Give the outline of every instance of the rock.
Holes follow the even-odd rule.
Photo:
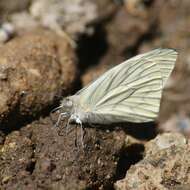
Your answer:
[[[123,51],[135,45],[141,37],[147,33],[152,25],[154,20],[153,17],[147,17],[145,18],[131,15],[130,13],[123,8],[117,12],[117,13],[114,18],[111,22],[107,24],[106,29],[108,33],[108,42],[115,50],[116,51],[121,54]]]
[[[154,0],[124,0],[124,4],[126,8],[129,13],[135,16],[139,16],[145,18],[148,16],[147,10],[149,9],[152,4]]]
[[[8,0],[6,1],[0,1],[0,5],[1,17],[4,16],[2,17],[8,16],[6,15],[14,12],[18,12],[28,8],[30,4],[31,0],[17,0],[11,1],[13,0]]]
[[[63,189],[67,190],[72,189],[101,188],[108,188],[112,186],[121,150],[124,144],[125,138],[124,132],[117,130],[110,131],[106,130],[101,130],[101,128],[85,128],[86,133],[84,137],[84,150],[81,146],[81,128],[73,125],[68,135],[62,127],[67,123],[64,120],[60,128],[54,128],[50,118],[46,118],[34,122],[22,128],[17,136],[18,137],[11,146],[17,146],[14,144],[21,144],[22,150],[24,152],[32,151],[30,145],[29,147],[22,145],[22,138],[30,140],[33,144],[32,157],[28,157],[24,162],[34,161],[29,173],[26,173],[26,167],[16,167],[20,165],[15,161],[10,162],[13,167],[15,163],[15,168],[18,169],[17,175],[13,175],[15,170],[4,166],[9,165],[9,160],[3,160],[5,164],[2,164],[0,159],[1,170],[3,179],[7,181],[3,183],[2,188],[7,189],[10,187],[14,187],[14,189],[24,189],[40,187],[40,189],[46,188],[55,189]],[[6,151],[3,157],[11,157],[13,152]],[[7,140],[5,144],[2,148],[3,151],[7,145]],[[77,148],[75,142],[76,138],[78,139],[77,144]],[[58,117],[54,113],[53,118]],[[7,138],[11,138],[11,133]],[[11,176],[8,178],[5,176]]]
[[[145,151],[146,157],[151,157],[153,155],[157,154],[157,152],[162,150],[170,148],[174,146],[177,147],[183,147],[187,144],[187,140],[182,134],[178,133],[165,133],[161,135],[159,135],[154,139],[147,143],[145,147]]]
[[[15,32],[14,28],[12,24],[7,22],[8,23],[3,23],[0,29],[0,43],[4,43],[8,41],[8,40],[12,38]]]
[[[185,139],[183,135],[175,133],[169,133],[160,135],[146,144],[145,158],[138,163],[130,167],[130,169],[128,170],[125,178],[116,182],[115,187],[116,190],[120,190],[149,189],[161,189],[165,190],[174,189],[178,187],[179,185],[182,186],[190,183],[189,171],[190,163],[189,159],[190,153],[190,143]]]
[[[98,19],[97,17],[96,22],[100,24],[100,22],[101,24],[103,20],[104,21],[112,19],[112,18],[120,8],[119,4],[115,1],[109,0],[97,0],[96,3],[98,15]]]
[[[140,39],[149,32],[149,31],[153,24],[155,20],[155,18],[151,16],[150,11],[147,9],[146,11],[148,16],[146,17],[139,16],[133,15],[123,7],[122,8],[118,10],[110,21],[106,22],[103,26],[104,29],[106,34],[106,40],[108,49],[107,50],[106,54],[101,58],[99,63],[95,66],[88,69],[87,70],[82,77],[82,81],[84,85],[97,78],[106,71],[110,68],[114,66],[131,57],[132,57],[133,53],[134,53],[132,49],[136,50],[135,49],[136,44],[138,44]]]
[[[20,35],[22,35],[26,33],[26,32],[30,32],[31,30],[35,30],[37,28],[41,28],[41,26],[39,22],[40,21],[35,20],[27,11],[23,11],[21,12],[16,12],[12,14],[8,17],[11,17],[9,18],[10,22],[15,30],[15,34]]]
[[[2,188],[9,180],[13,180],[16,175],[20,176],[25,177],[29,176],[30,173],[34,163],[34,160],[32,159],[33,155],[33,145],[30,139],[20,134],[20,132],[16,131],[6,137],[3,147],[1,147],[0,152],[0,158],[1,162],[0,167],[0,187]],[[12,187],[8,185],[6,189],[17,189],[20,187],[15,188],[15,183]]]
[[[24,120],[29,116],[35,116],[53,104],[60,96],[65,95],[72,89],[76,76],[76,61],[74,51],[71,47],[66,39],[58,37],[53,33],[41,30],[40,30],[14,39],[0,48],[0,123],[4,123],[5,119],[8,125],[16,125],[19,119]]]
[[[178,59],[172,77],[168,80],[166,88],[163,94],[162,102],[160,110],[159,121],[163,126],[173,117],[178,114],[180,118],[181,112],[185,115],[189,115],[190,111],[190,103],[189,99],[190,93],[189,86],[190,82],[189,55],[190,50],[189,35],[189,30],[188,26],[190,21],[190,11],[189,13],[190,5],[190,1],[186,0],[182,2],[169,0],[170,1],[159,0],[155,0],[152,7],[152,11],[157,15],[157,22],[156,26],[154,30],[154,36],[151,40],[147,40],[142,43],[139,49],[140,53],[141,52],[147,51],[156,47],[160,47],[175,48],[179,53]]]
[[[0,148],[2,144],[3,145],[5,139],[5,135],[6,136],[4,132],[0,130]]]
[[[90,31],[90,27],[88,27],[88,24],[96,19],[97,19],[98,16],[96,3],[92,1],[82,0],[68,0],[64,1],[58,0],[59,1],[49,0],[34,0],[32,4],[31,3],[30,11],[31,15],[41,23],[41,25],[49,28],[61,34],[63,29],[66,32],[70,35],[74,37],[79,33],[83,33],[87,32],[87,34],[89,29]]]
[[[177,132],[181,133],[188,138],[190,137],[190,120],[188,116],[189,115],[187,115],[182,112],[181,112],[177,114],[173,114],[173,116],[171,116],[168,120],[164,122],[159,124],[159,126],[158,126],[160,131],[163,132]]]
[[[57,34],[61,36],[68,37],[69,39],[73,38],[75,39],[79,39],[81,35],[89,36],[93,35],[95,30],[96,26],[104,20],[109,19],[116,11],[118,6],[111,0],[96,1],[80,0],[64,0],[66,1],[59,0],[53,1],[55,0],[32,0],[29,8],[22,11],[15,12],[8,15],[9,19],[8,19],[12,24],[15,29],[16,33],[23,33],[32,29],[35,29],[40,27],[47,28],[53,31]],[[71,40],[71,43],[74,44],[74,41]],[[7,21],[7,19],[4,20]]]

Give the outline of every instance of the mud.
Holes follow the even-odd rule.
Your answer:
[[[83,142],[85,147],[82,146],[81,135],[81,131],[80,127],[73,126],[72,131],[68,133],[63,129],[53,127],[50,118],[45,118],[23,127],[18,133],[18,131],[10,133],[6,138],[2,149],[0,158],[1,162],[1,187],[4,189],[45,189],[76,189],[97,188],[101,186],[108,189],[114,180],[118,162],[124,142],[125,136],[124,132],[117,130],[110,131],[98,130],[95,128],[86,128]]]

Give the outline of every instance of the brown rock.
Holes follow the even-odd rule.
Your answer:
[[[184,112],[180,112],[182,113],[177,113],[172,116],[165,122],[159,124],[159,130],[162,132],[177,132],[181,133],[188,138],[190,138],[190,119],[187,114],[184,114]]]
[[[147,51],[156,47],[164,47],[175,48],[179,52],[179,56],[177,62],[176,67],[171,78],[169,80],[167,84],[167,88],[163,94],[163,100],[161,106],[159,120],[161,124],[166,125],[164,124],[175,115],[181,115],[181,113],[185,115],[189,115],[190,111],[190,87],[189,89],[190,81],[189,53],[190,51],[189,34],[190,12],[189,13],[190,5],[190,1],[186,0],[182,1],[174,1],[170,0],[166,2],[167,1],[161,0],[155,0],[153,5],[152,12],[157,15],[157,24],[155,30],[155,38],[151,41],[148,40],[143,43],[140,48],[140,52]]]
[[[115,189],[120,190],[149,189],[161,189],[166,190],[173,189],[178,186],[182,186],[190,183],[190,178],[189,171],[190,163],[189,159],[190,153],[190,144],[181,134],[175,134],[169,133],[158,136],[154,139],[152,141],[148,142],[146,146],[145,157],[142,161],[131,167],[128,171],[125,178],[115,183]]]
[[[149,16],[145,17],[137,16],[132,14],[123,7],[117,11],[113,18],[104,25],[104,28],[106,33],[106,37],[108,48],[106,55],[104,55],[100,61],[100,63],[96,66],[87,70],[82,77],[82,81],[84,85],[97,78],[106,71],[110,68],[114,66],[131,57],[132,56],[130,50],[131,52],[134,47],[135,50],[135,47],[143,36],[148,33],[153,24],[155,19],[154,17],[150,15],[150,12],[147,8],[147,15]]]
[[[12,13],[17,11],[21,11],[28,8],[31,1],[32,0],[17,0],[11,1],[13,0],[8,0],[6,1],[0,1],[0,6],[1,16],[7,16],[8,13]]]
[[[139,16],[139,17],[132,15],[127,11],[123,8],[119,10],[112,22],[110,22],[106,27],[107,32],[108,30],[108,41],[113,48],[118,52],[121,54],[126,48],[129,48],[135,45],[142,36],[146,34],[149,30],[152,24],[154,19],[150,17],[151,16],[144,18]]]
[[[179,147],[183,147],[187,144],[187,140],[182,134],[178,133],[163,133],[165,134],[159,135],[154,139],[147,143],[145,147],[145,151],[146,157],[150,157],[155,154],[159,151],[169,148],[174,147],[172,146]]]
[[[0,187],[2,188],[5,184],[14,179],[14,177],[18,175],[23,177],[23,176],[27,177],[30,173],[30,170],[33,166],[34,160],[32,159],[33,155],[33,145],[30,139],[22,135],[17,131],[16,131],[11,134],[7,136],[3,146],[0,150],[0,178]],[[11,187],[9,187],[6,189],[11,189]],[[12,186],[13,190],[15,186]]]
[[[77,34],[84,33],[88,33],[89,27],[88,29],[88,24],[89,24],[94,21],[98,17],[97,10],[97,6],[95,2],[94,1],[78,0],[64,0],[66,1],[59,0],[55,1],[49,0],[33,0],[33,1],[30,7],[30,13],[34,18],[40,22],[40,25],[51,29],[55,31],[59,34],[63,33],[62,32],[62,29],[67,32],[70,36],[75,37],[79,35]]]
[[[90,188],[95,189],[99,187],[105,187],[109,188],[113,183],[115,172],[116,172],[117,164],[121,150],[124,144],[125,136],[123,132],[118,130],[114,131],[108,131],[95,128],[86,128],[86,133],[84,137],[84,150],[81,146],[81,127],[71,126],[72,131],[67,134],[64,129],[58,128],[60,129],[54,128],[52,123],[48,117],[35,122],[21,129],[20,135],[23,138],[29,139],[33,144],[33,154],[32,159],[34,162],[29,174],[25,174],[26,168],[22,167],[18,168],[17,175],[13,175],[15,171],[10,168],[6,167],[6,173],[4,166],[9,165],[9,161],[5,159],[5,165],[2,166],[1,159],[0,160],[1,171],[3,176],[12,176],[9,178],[3,178],[6,182],[1,182],[3,188],[8,189],[13,186],[16,189],[25,189],[39,187],[39,189],[66,189],[64,190],[73,189],[81,189]],[[28,152],[31,148],[22,145],[19,145],[23,148],[22,152]],[[7,157],[11,157],[13,152],[7,151],[3,154]],[[18,163],[13,160],[10,165],[17,167]],[[15,139],[21,144],[20,137]],[[79,140],[77,142],[78,148],[75,143],[76,138]],[[30,157],[24,162],[31,161]],[[61,130],[61,137],[57,132]],[[6,145],[1,149],[5,150]],[[17,145],[12,143],[12,147]],[[66,124],[64,121],[63,126]],[[8,173],[10,175],[4,175]],[[9,135],[11,139],[11,135]]]
[[[13,118],[30,116],[34,116],[46,108],[54,103],[57,97],[68,93],[69,90],[72,89],[72,85],[76,77],[76,68],[75,55],[73,50],[66,39],[58,37],[53,33],[41,30],[41,31],[30,33],[15,39],[0,48],[0,122],[6,120],[15,122]]]

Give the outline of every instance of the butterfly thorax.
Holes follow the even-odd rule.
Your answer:
[[[84,123],[87,122],[88,118],[88,113],[85,108],[85,107],[79,104],[79,97],[75,95],[74,96],[70,96],[63,99],[61,103],[62,109],[63,107],[63,112],[64,112],[68,113],[70,121],[75,123],[84,122]]]

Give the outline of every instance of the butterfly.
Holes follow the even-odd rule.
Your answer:
[[[163,88],[173,69],[177,58],[178,53],[172,49],[160,49],[151,50],[150,52],[138,55],[114,67],[106,72],[97,79],[85,87],[80,90],[74,95],[63,98],[59,107],[61,111],[57,124],[58,125],[62,117],[68,117],[68,123],[73,122],[82,126],[83,123],[96,124],[107,124],[127,122],[140,123],[154,121],[158,115]]]

